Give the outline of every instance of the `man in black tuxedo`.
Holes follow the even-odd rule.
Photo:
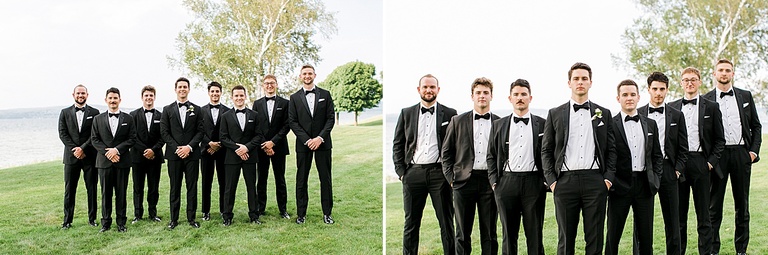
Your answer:
[[[218,182],[219,190],[219,212],[223,214],[224,210],[225,177],[224,163],[226,151],[221,146],[219,130],[220,130],[220,116],[230,109],[226,106],[220,103],[220,99],[222,92],[222,87],[219,83],[214,81],[207,85],[210,103],[203,106],[201,112],[204,132],[202,137],[200,153],[201,153],[202,183],[202,206],[203,220],[206,221],[210,220],[211,195],[214,172],[215,171]]]
[[[443,173],[440,158],[441,150],[449,121],[456,114],[456,110],[435,102],[440,89],[437,78],[430,74],[420,78],[417,90],[421,98],[421,102],[413,106],[401,110],[395,130],[393,144],[393,160],[395,168],[403,187],[404,207],[405,217],[403,239],[403,254],[418,254],[419,231],[427,196],[431,196],[431,200],[440,226],[443,251],[446,255],[455,253],[454,227],[452,221],[453,213],[451,188]]]
[[[265,120],[263,124],[266,128],[263,132],[265,136],[265,140],[257,151],[259,159],[258,164],[258,175],[257,190],[259,210],[259,214],[264,214],[266,209],[267,197],[267,184],[268,180],[270,163],[272,164],[275,182],[275,195],[279,211],[281,218],[290,219],[290,215],[287,212],[286,206],[287,202],[287,190],[285,178],[286,155],[289,154],[288,142],[286,136],[290,130],[288,123],[288,115],[289,101],[282,97],[276,95],[278,84],[275,75],[266,75],[262,81],[262,86],[265,96],[257,100],[253,104],[253,109],[258,115],[260,120]]]
[[[182,180],[186,180],[187,200],[186,213],[188,224],[194,228],[200,228],[199,223],[195,221],[195,217],[197,202],[197,183],[199,172],[198,160],[200,156],[199,147],[203,134],[203,120],[198,106],[188,101],[188,95],[190,87],[188,78],[180,77],[175,84],[175,90],[178,100],[164,107],[161,122],[161,136],[166,144],[166,150],[165,157],[168,162],[168,171],[170,182],[170,211],[171,217],[168,228],[173,230],[178,224],[179,212],[181,203],[180,196]]]
[[[146,179],[148,188],[147,197],[149,220],[157,222],[162,220],[157,214],[157,205],[159,197],[159,184],[162,164],[164,163],[163,152],[164,143],[160,136],[160,132],[161,112],[154,108],[156,89],[150,85],[143,87],[141,91],[143,106],[131,112],[130,114],[135,124],[136,134],[135,142],[131,151],[131,157],[133,172],[133,189],[134,217],[132,224],[142,219],[144,211],[143,205],[144,189],[144,184]]]
[[[710,198],[710,187],[711,171],[717,166],[724,148],[725,140],[723,132],[722,117],[717,103],[699,96],[699,88],[701,84],[700,71],[692,67],[688,67],[682,71],[681,82],[684,92],[684,98],[671,102],[669,106],[682,111],[685,119],[689,152],[685,168],[685,181],[680,183],[680,216],[681,254],[685,254],[687,243],[687,225],[690,194],[693,193],[693,197],[697,219],[698,242],[699,254],[710,254],[712,250],[712,244],[713,238],[709,212]]]
[[[664,102],[668,90],[669,78],[661,72],[654,72],[647,79],[650,98],[649,104],[639,108],[637,113],[655,121],[657,126],[659,143],[662,148],[663,162],[663,169],[658,194],[663,217],[666,241],[666,251],[668,255],[681,255],[680,221],[679,192],[678,182],[683,181],[688,152],[688,141],[685,120],[683,113],[672,107],[668,107]]]
[[[613,118],[617,160],[614,184],[608,200],[607,219],[607,232],[605,254],[619,254],[619,244],[629,212],[632,207],[634,222],[634,236],[636,236],[637,254],[652,254],[653,238],[654,197],[659,188],[663,161],[662,151],[658,138],[658,129],[655,121],[639,114],[636,108],[640,98],[638,85],[632,80],[623,80],[617,87],[617,100],[621,106],[621,112]]]
[[[716,173],[711,176],[710,218],[714,235],[712,253],[719,253],[721,242],[719,232],[723,217],[723,204],[729,174],[732,180],[731,184],[735,210],[735,226],[734,243],[737,254],[746,254],[747,247],[749,242],[749,192],[752,164],[759,160],[759,152],[761,144],[761,125],[752,95],[749,91],[733,87],[734,68],[733,63],[726,59],[720,59],[716,65],[713,73],[717,87],[702,97],[718,103],[722,116],[722,125],[724,129],[725,147],[722,153],[719,163],[715,168]]]
[[[541,142],[544,130],[545,119],[529,113],[529,105],[532,99],[530,85],[527,80],[519,79],[511,83],[509,101],[514,107],[513,113],[499,120],[494,121],[489,143],[487,159],[488,169],[488,179],[494,191],[503,230],[502,254],[517,254],[518,250],[517,244],[521,215],[525,232],[528,255],[544,254],[542,229],[544,220],[544,213],[547,188],[542,171],[541,150]]]
[[[290,128],[296,136],[297,168],[296,185],[297,215],[296,224],[303,224],[305,220],[308,201],[307,183],[313,157],[314,155],[320,181],[322,210],[324,215],[322,220],[326,225],[335,223],[331,216],[333,204],[331,163],[332,148],[331,131],[334,125],[334,105],[330,92],[314,85],[315,73],[314,67],[310,65],[304,65],[301,69],[300,77],[303,84],[302,88],[290,96],[289,111],[289,116],[288,120]]]
[[[456,228],[456,254],[471,254],[471,234],[475,217],[475,210],[478,210],[482,254],[498,254],[498,244],[496,231],[497,209],[492,189],[488,180],[488,167],[486,158],[492,121],[499,119],[497,115],[490,113],[490,103],[492,99],[493,84],[489,79],[482,77],[474,80],[471,89],[471,95],[474,106],[474,110],[452,117],[448,126],[441,153],[443,173],[453,189],[454,205]]]
[[[99,114],[98,110],[86,104],[88,93],[86,86],[78,85],[74,88],[72,95],[75,101],[74,105],[61,110],[59,117],[58,130],[60,139],[64,145],[64,151],[63,155],[65,188],[64,195],[64,216],[61,228],[66,229],[71,228],[74,212],[76,193],[81,170],[82,172],[87,194],[88,221],[90,226],[99,226],[96,222],[97,208],[97,191],[98,175],[97,171],[94,167],[96,155],[96,151],[91,144],[91,129],[94,116]]]
[[[247,97],[243,86],[237,85],[231,91],[234,108],[223,114],[220,131],[221,143],[227,150],[225,161],[226,177],[225,206],[222,214],[224,227],[232,224],[236,191],[242,169],[247,191],[247,201],[249,209],[248,215],[251,223],[260,224],[256,190],[257,174],[257,164],[259,160],[257,153],[264,139],[262,132],[262,124],[255,111],[247,108],[245,102]]]
[[[606,203],[608,192],[614,180],[616,157],[613,128],[610,111],[590,101],[587,94],[592,84],[592,72],[590,67],[583,63],[575,63],[568,72],[568,83],[572,93],[570,102],[549,110],[542,142],[542,160],[545,178],[553,193],[555,203],[558,226],[558,254],[574,254],[576,233],[579,220],[579,212],[583,210],[586,254],[598,254],[602,253]]]
[[[126,199],[126,193],[131,163],[130,150],[136,139],[136,132],[133,119],[129,114],[119,110],[119,105],[121,101],[120,92],[117,88],[112,87],[107,90],[105,101],[108,106],[108,111],[95,116],[93,122],[91,136],[92,143],[97,152],[96,162],[102,193],[102,227],[99,232],[105,232],[111,228],[112,198],[114,193],[115,199],[116,222],[118,227],[118,232],[126,232],[125,224],[127,220],[126,213],[127,204]]]

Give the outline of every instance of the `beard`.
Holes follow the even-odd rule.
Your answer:
[[[431,98],[427,98],[426,96],[428,95],[422,95],[421,98],[424,102],[426,102],[430,103],[436,100],[436,96],[434,95],[433,94]]]
[[[717,79],[717,81],[721,84],[726,85],[724,84],[728,84],[733,80],[729,79],[721,80],[722,79]]]
[[[87,100],[86,98],[81,98],[83,99],[76,98],[75,100],[76,104],[83,105],[85,104]]]

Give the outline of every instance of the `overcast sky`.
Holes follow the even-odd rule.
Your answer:
[[[139,92],[144,85],[152,84],[158,89],[156,107],[161,107],[174,101],[173,83],[183,72],[169,67],[165,56],[176,55],[175,38],[192,17],[179,0],[138,0],[130,1],[108,0],[71,0],[65,1],[33,0],[29,1],[3,1],[0,5],[0,65],[4,93],[0,93],[0,109],[23,108],[51,106],[66,106],[72,104],[72,88],[78,84],[84,84],[90,89],[89,103],[104,105],[104,94],[107,88],[114,86],[121,90],[122,98],[121,109],[128,111],[141,106]],[[317,82],[321,81],[337,66],[356,60],[374,64],[379,72],[383,69],[382,2],[375,0],[355,1],[325,0],[326,10],[336,13],[338,33],[328,40],[317,41],[323,46],[320,55],[323,61],[316,65]],[[191,101],[201,105],[209,102],[204,89],[195,89],[190,94]]]

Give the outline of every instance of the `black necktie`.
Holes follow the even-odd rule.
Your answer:
[[[625,122],[632,121],[638,122],[640,118],[639,115],[632,116],[628,116],[628,114],[625,118]]]
[[[477,114],[475,114],[474,117],[475,120],[480,119],[488,119],[489,121],[490,117],[490,113],[485,113],[487,114],[481,114],[483,115]]]
[[[271,100],[275,100],[275,97],[277,96],[273,96],[271,97],[265,97],[267,101]],[[312,93],[314,93],[313,91]]]
[[[84,113],[84,107],[79,108],[77,107],[75,108],[76,112],[79,111],[83,111]]]
[[[722,98],[727,95],[729,96],[733,96],[734,94],[733,90],[731,90],[727,92],[721,92],[720,94],[720,98]]]
[[[521,121],[525,124],[527,125],[529,121],[529,118],[523,118],[513,117],[514,122],[517,123]]]
[[[218,104],[216,105],[210,105],[211,109],[212,108],[220,109],[220,106],[222,105]]]
[[[689,100],[683,99],[682,100],[682,104],[685,105],[690,103],[691,104],[696,105],[697,103],[697,98]]]
[[[650,107],[649,108],[649,114],[651,114],[655,112],[659,112],[657,113],[663,114],[664,112],[664,108],[663,106],[661,107],[656,108]]]
[[[181,107],[185,107],[189,108],[189,101],[188,101],[184,103],[178,103],[178,107],[181,108]]]
[[[110,118],[113,117],[117,117],[121,114],[119,113],[108,113],[108,114]]]
[[[235,114],[239,113],[243,113],[244,114],[246,110],[244,107],[243,109],[235,110]]]
[[[144,113],[153,113],[153,110],[144,109]]]
[[[305,91],[305,95],[312,93],[315,93],[315,90],[313,89],[311,90],[307,90]]]
[[[436,108],[432,107],[428,108],[421,107],[421,113],[423,114],[427,112],[431,113],[429,114],[434,114],[434,109]]]
[[[580,109],[584,109],[589,110],[589,106],[588,103],[584,102],[586,103],[579,105],[581,104],[573,104],[574,113],[575,112],[576,112]]]

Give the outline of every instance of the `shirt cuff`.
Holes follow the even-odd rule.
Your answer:
[[[748,152],[756,158],[758,157],[757,153],[750,151]]]
[[[190,150],[191,153],[193,150],[192,146],[188,145],[186,145]]]
[[[610,180],[606,179],[603,180],[608,183],[612,186],[613,186],[612,182]]]

